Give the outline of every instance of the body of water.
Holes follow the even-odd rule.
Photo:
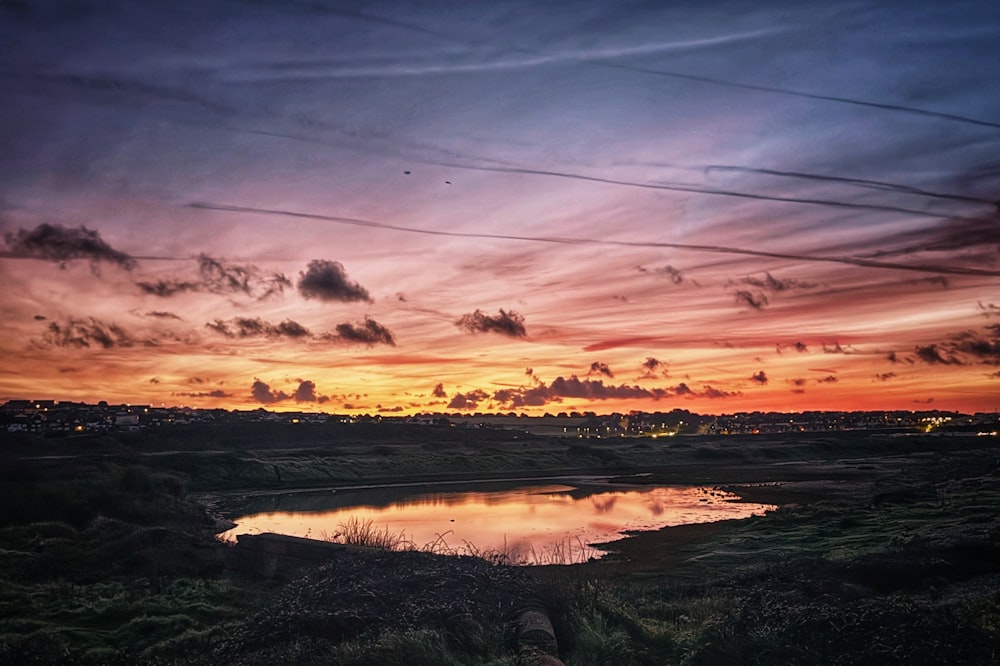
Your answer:
[[[456,554],[502,554],[509,561],[527,564],[571,563],[601,556],[590,544],[612,541],[629,531],[655,530],[665,526],[716,521],[757,515],[775,507],[738,501],[737,496],[707,487],[680,487],[613,486],[594,482],[575,483],[560,481],[412,487],[390,486],[272,496],[256,500],[253,512],[233,519],[237,526],[219,536],[225,540],[235,540],[238,535],[269,532],[317,539],[342,540],[346,534],[361,525],[399,537],[406,547]]]

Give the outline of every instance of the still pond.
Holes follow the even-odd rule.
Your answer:
[[[741,502],[736,495],[708,487],[674,486],[623,486],[607,484],[601,478],[576,478],[555,480],[421,486],[387,486],[341,489],[257,497],[246,506],[245,514],[232,519],[238,525],[219,537],[232,542],[241,534],[273,533],[342,542],[349,533],[364,528],[389,536],[402,546],[453,554],[502,555],[506,561],[524,564],[562,564],[584,561],[603,553],[590,545],[615,540],[630,531],[655,530],[665,526],[744,518],[771,510],[773,506]]]

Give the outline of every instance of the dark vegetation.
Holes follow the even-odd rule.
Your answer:
[[[250,424],[50,439],[18,434],[0,434],[0,663],[120,664],[151,663],[517,664],[512,621],[519,604],[539,600],[551,617],[566,664],[988,664],[1000,661],[1000,452],[996,437],[838,433],[804,436],[689,437],[587,441],[538,437],[518,432],[377,424]],[[571,567],[511,568],[477,558],[346,548],[287,577],[267,578],[234,566],[234,548],[214,540],[220,513],[228,514],[271,492],[375,482],[563,474],[569,472],[608,473],[624,483],[715,484],[753,501],[781,504],[780,510],[749,520],[670,528],[614,543],[605,559]]]

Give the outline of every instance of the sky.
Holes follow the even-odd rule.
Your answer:
[[[0,12],[0,400],[40,398],[210,408],[322,411],[339,413],[696,411],[921,410],[995,411],[1000,402],[1000,6],[988,1],[928,2],[426,2],[2,0]]]

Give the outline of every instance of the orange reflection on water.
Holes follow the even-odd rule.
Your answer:
[[[505,553],[510,560],[525,563],[569,563],[601,555],[586,545],[618,539],[623,532],[653,530],[666,526],[717,521],[759,515],[773,506],[734,501],[738,496],[704,487],[665,487],[587,490],[563,484],[525,486],[496,492],[457,491],[425,493],[386,503],[364,503],[364,494],[358,495],[358,505],[311,511],[270,511],[235,518],[237,526],[219,536],[232,542],[237,535],[269,532],[318,539],[336,539],[350,520],[371,521],[376,528],[400,535],[414,547],[462,554],[492,552]]]

